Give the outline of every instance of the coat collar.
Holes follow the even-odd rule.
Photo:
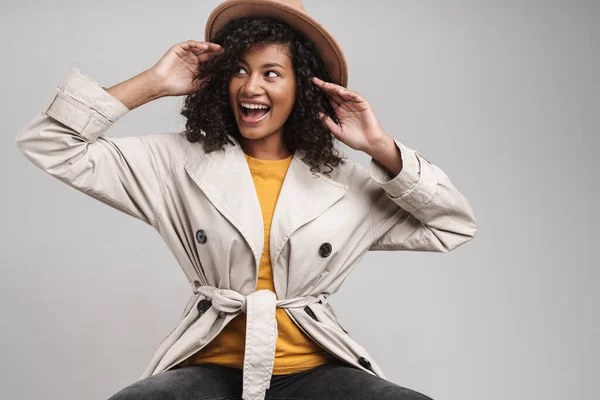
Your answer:
[[[206,195],[209,200],[230,223],[234,225],[247,241],[253,252],[257,270],[264,248],[264,226],[262,212],[250,170],[239,141],[233,135],[228,136],[235,144],[227,144],[224,150],[203,154],[201,158],[194,157],[185,162],[184,168],[192,179]],[[306,153],[296,149],[283,182],[272,220],[270,232],[270,253],[271,263],[274,267],[276,261],[287,240],[296,229],[316,218],[344,196],[349,186],[335,181],[320,173],[313,175],[308,164],[302,158]]]

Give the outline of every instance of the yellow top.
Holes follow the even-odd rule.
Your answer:
[[[268,289],[275,293],[272,268],[270,260],[269,241],[271,221],[283,181],[293,157],[293,155],[281,160],[262,160],[245,155],[253,179],[260,204],[264,221],[264,249],[262,253],[256,290]],[[324,364],[337,362],[336,358],[325,350],[300,330],[282,308],[276,308],[276,315],[278,330],[278,338],[276,344],[273,375],[287,374],[299,372]],[[212,363],[239,368],[243,367],[246,320],[246,314],[242,313],[236,317],[206,346],[179,364],[185,366],[192,364]]]

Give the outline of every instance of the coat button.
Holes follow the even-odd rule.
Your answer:
[[[360,357],[358,360],[359,364],[365,368],[370,370],[371,368],[371,364],[369,360],[364,357]]]
[[[199,243],[202,244],[206,243],[207,239],[207,237],[205,231],[201,229],[199,229],[196,233],[196,238]]]
[[[319,250],[320,254],[322,257],[326,257],[330,255],[331,253],[332,247],[330,243],[328,242],[326,242],[321,245]]]
[[[210,300],[206,299],[202,299],[198,304],[197,307],[200,314],[202,314],[208,310],[211,306],[212,305]]]

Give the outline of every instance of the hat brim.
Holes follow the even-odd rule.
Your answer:
[[[348,71],[346,59],[339,45],[333,36],[316,20],[301,10],[277,1],[261,0],[234,0],[223,2],[213,10],[208,18],[205,29],[205,40],[211,42],[218,31],[231,21],[239,18],[253,16],[268,16],[278,18],[282,20],[292,27],[304,33],[306,37],[313,42],[329,73],[333,82],[347,88],[348,80]]]

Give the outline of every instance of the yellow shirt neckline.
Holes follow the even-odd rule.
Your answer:
[[[245,157],[250,165],[258,167],[266,167],[270,166],[277,167],[282,166],[288,164],[293,157],[293,153],[289,156],[283,159],[277,160],[269,160],[259,159],[252,157],[245,153],[244,152]]]

